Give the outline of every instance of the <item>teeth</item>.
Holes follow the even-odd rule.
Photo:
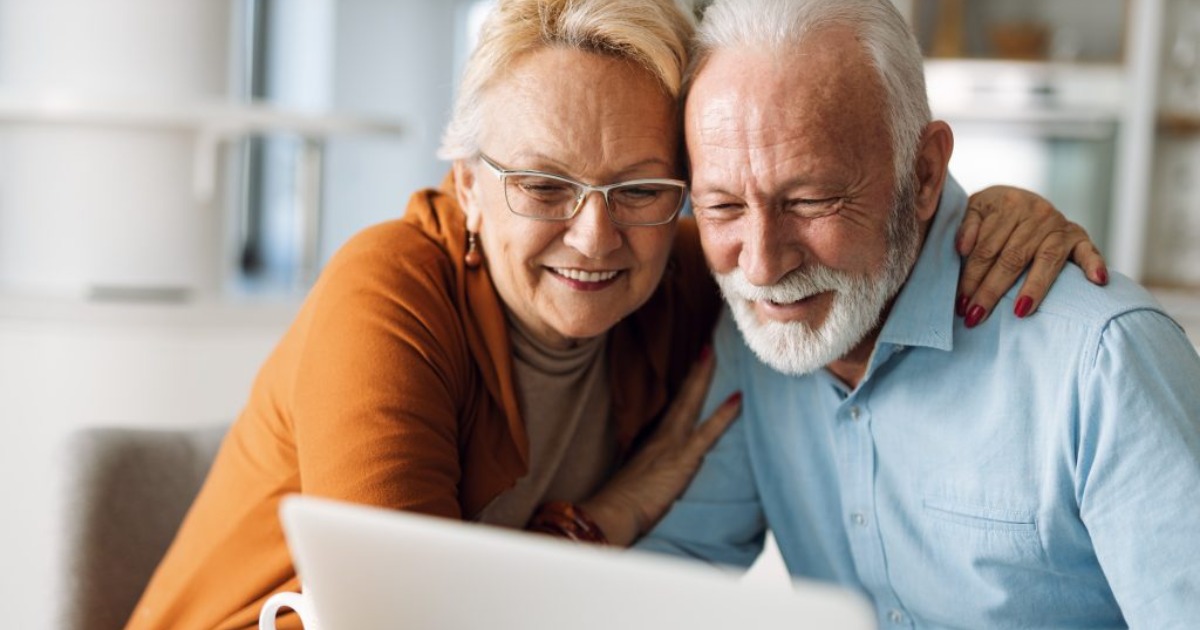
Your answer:
[[[585,282],[601,282],[609,280],[617,276],[620,271],[607,271],[591,272],[578,269],[556,268],[553,270],[560,275],[573,280]]]
[[[786,301],[780,301],[768,299],[766,301],[770,304],[776,306],[786,306],[795,304],[813,297],[813,295],[807,295],[802,297],[798,297],[785,302]]]

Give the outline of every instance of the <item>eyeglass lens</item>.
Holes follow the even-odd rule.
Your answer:
[[[523,174],[510,174],[506,177],[505,188],[506,199],[514,212],[527,217],[560,220],[570,218],[582,202],[586,189],[567,181],[543,176]],[[684,192],[682,187],[669,184],[644,182],[618,186],[609,190],[607,198],[610,215],[616,222],[633,225],[662,223],[671,219],[681,205]]]

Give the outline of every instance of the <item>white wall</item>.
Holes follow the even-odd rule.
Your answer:
[[[182,112],[223,99],[227,90],[232,0],[0,0],[0,265],[0,510],[0,626],[7,628],[59,627],[63,559],[60,532],[73,515],[60,504],[64,480],[64,443],[70,432],[91,425],[189,426],[233,419],[242,404],[257,368],[292,314],[294,306],[94,304],[83,299],[97,285],[180,288],[196,295],[216,293],[222,273],[219,212],[194,197],[195,137],[189,129],[175,126]],[[95,124],[96,118],[119,124]]]
[[[64,442],[74,430],[95,425],[186,427],[232,420],[243,405],[255,373],[291,319],[297,303],[233,304],[213,290],[223,263],[208,234],[218,216],[200,214],[192,197],[193,141],[185,131],[158,135],[135,130],[89,130],[0,126],[0,195],[0,494],[5,516],[0,522],[0,627],[51,628],[59,626],[64,557],[60,532],[71,515],[60,502],[65,478]],[[415,132],[402,139],[339,138],[330,143],[326,171],[324,257],[362,226],[401,215],[408,195],[417,188],[437,184],[447,168],[433,157],[450,102],[456,49],[455,22],[464,3],[438,0],[289,0],[281,3],[275,42],[300,74],[280,74],[272,87],[278,106],[311,111],[326,109],[403,120]],[[231,0],[110,0],[0,0],[0,93],[70,95],[80,100],[173,106],[220,99],[226,91]],[[178,260],[206,265],[199,299],[183,304],[95,304],[81,298],[99,270],[113,268],[133,283],[191,282],[190,266],[165,277]],[[200,248],[185,240],[203,234]]]
[[[0,520],[0,626],[7,628],[53,628],[59,626],[63,560],[60,533],[71,514],[61,503],[67,466],[63,445],[71,432],[86,426],[111,425],[154,427],[191,427],[232,420],[243,405],[255,372],[292,316],[293,306],[151,306],[87,305],[65,300],[20,300],[0,299],[0,502],[5,516]]]
[[[142,286],[197,290],[214,289],[220,275],[218,215],[192,198],[193,140],[187,132],[131,121],[110,127],[70,125],[0,125],[0,290],[83,295],[96,286]],[[37,103],[50,118],[57,112],[91,112],[131,106],[149,110],[165,111],[222,97],[227,87],[230,15],[228,2],[198,0],[167,2],[152,0],[0,0],[0,105],[25,102]]]
[[[412,131],[401,143],[385,139],[345,137],[332,140],[328,146],[326,188],[321,251],[326,260],[345,240],[365,226],[402,215],[409,196],[418,189],[438,185],[450,166],[436,159],[435,152],[451,106],[456,54],[456,27],[464,1],[437,0],[343,0],[338,3],[333,102],[337,110],[401,118]]]

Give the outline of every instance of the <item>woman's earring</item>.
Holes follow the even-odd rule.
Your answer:
[[[464,257],[464,261],[467,268],[474,269],[479,267],[482,262],[482,256],[477,247],[477,234],[472,231],[467,231],[467,251]]]

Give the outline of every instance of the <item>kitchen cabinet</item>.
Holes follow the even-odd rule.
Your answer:
[[[910,0],[897,3],[908,15],[927,55],[927,74],[934,115],[948,119],[957,129],[956,160],[951,167],[969,189],[1001,181],[1026,186],[1044,194],[1098,239],[1112,267],[1144,283],[1200,292],[1200,119],[1200,0]]]
[[[1123,0],[1048,0],[1044,2],[1009,1],[913,0],[908,5],[909,17],[926,56],[926,76],[933,116],[950,122],[955,132],[955,148],[950,167],[955,176],[969,191],[995,184],[1017,185],[1043,194],[1073,220],[1084,226],[1106,253],[1112,251],[1119,236],[1109,229],[1117,210],[1114,185],[1120,164],[1118,154],[1126,103],[1126,36],[1129,5]]]

